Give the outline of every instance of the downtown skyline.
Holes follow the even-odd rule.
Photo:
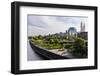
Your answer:
[[[80,24],[82,21],[85,25],[85,31],[89,31],[87,30],[88,28],[87,24],[88,25],[87,21],[89,19],[86,17],[73,17],[67,16],[69,17],[65,16],[67,17],[63,16],[49,16],[35,15],[28,15],[28,36],[43,35],[54,34],[55,33],[64,32],[70,28],[71,27],[73,27],[77,29],[77,32],[80,32],[81,28],[80,29]]]

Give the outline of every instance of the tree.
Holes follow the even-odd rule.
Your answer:
[[[59,42],[59,41],[56,37],[54,40],[55,45],[56,44],[60,43]]]
[[[49,43],[52,44],[54,43],[54,39],[49,39]]]
[[[72,51],[75,56],[80,57],[86,57],[87,55],[87,47],[85,43],[85,40],[81,38],[75,38],[75,42],[73,44],[73,49],[74,47],[73,51]]]
[[[38,39],[43,39],[42,35],[40,35],[39,34]]]

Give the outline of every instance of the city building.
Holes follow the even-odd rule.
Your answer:
[[[81,22],[80,24],[80,28],[81,28],[80,32],[85,32],[85,23]]]
[[[80,37],[86,40],[88,39],[87,33],[88,34],[87,32],[80,32],[76,35],[78,35],[78,37]]]
[[[77,35],[77,31],[75,27],[70,27],[68,30],[68,34],[69,36],[73,36],[76,37]]]
[[[45,37],[46,40],[48,40],[49,36],[55,36],[61,38],[59,37],[64,37],[65,35],[68,39],[73,40],[73,37],[78,37],[82,38],[86,40],[88,39],[88,32],[85,31],[85,24],[86,23],[82,22],[80,24],[80,31],[78,33],[77,30],[75,27],[71,27],[67,30],[65,32],[61,32],[53,34],[50,35],[50,34],[46,36]]]
[[[80,24],[80,28],[81,28],[80,32],[77,33],[78,37],[80,37],[86,40],[88,39],[88,32],[85,31],[85,23],[81,22]]]

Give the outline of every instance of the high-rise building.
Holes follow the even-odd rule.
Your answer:
[[[85,23],[81,22],[80,28],[81,26],[81,32],[85,32]]]
[[[80,28],[81,28],[80,32],[78,32],[78,37],[80,37],[86,40],[88,39],[88,35],[87,37],[88,33],[88,32],[85,31],[85,23],[81,22],[80,24]]]

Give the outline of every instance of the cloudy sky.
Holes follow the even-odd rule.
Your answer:
[[[80,16],[75,17],[65,16],[66,17],[62,16],[50,16],[36,15],[30,15],[26,16],[28,17],[28,36],[41,35],[54,34],[54,33],[65,32],[67,30],[71,27],[74,27],[78,30],[76,31],[80,31],[80,24],[81,22],[85,23],[85,31],[87,31],[88,26],[87,19],[89,18],[85,17],[78,17]]]

